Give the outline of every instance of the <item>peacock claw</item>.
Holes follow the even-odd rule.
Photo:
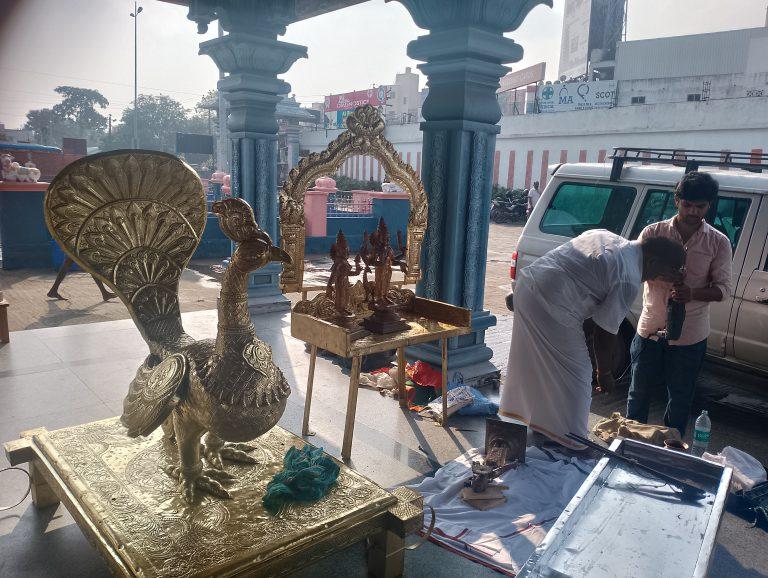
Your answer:
[[[210,468],[200,469],[197,474],[193,474],[185,475],[181,467],[168,465],[164,469],[165,473],[174,479],[179,481],[179,490],[186,502],[190,504],[194,503],[200,490],[215,497],[223,499],[230,499],[232,496],[222,484],[221,482],[231,482],[235,477],[223,471]]]
[[[245,463],[254,464],[258,461],[247,453],[256,449],[256,447],[243,443],[226,443],[218,448],[214,445],[203,444],[203,451],[207,462],[214,468],[221,470],[223,469],[223,460],[225,459],[241,463]]]
[[[204,474],[222,483],[234,482],[237,478],[236,476],[222,469],[212,468],[205,468],[203,471]]]

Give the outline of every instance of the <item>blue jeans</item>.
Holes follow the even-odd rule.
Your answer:
[[[687,346],[670,345],[664,340],[651,340],[636,334],[631,344],[632,380],[628,395],[626,417],[647,424],[651,398],[656,390],[666,386],[668,401],[664,417],[664,424],[668,427],[675,427],[684,435],[694,397],[696,380],[706,352],[706,340]]]

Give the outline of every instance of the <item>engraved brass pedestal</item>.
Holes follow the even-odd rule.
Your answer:
[[[30,463],[35,506],[42,507],[62,501],[89,540],[96,545],[115,575],[148,577],[161,576],[282,576],[366,538],[373,538],[373,547],[369,554],[369,572],[375,576],[392,578],[403,573],[402,538],[421,527],[422,514],[417,493],[400,487],[391,494],[344,465],[331,492],[317,503],[288,505],[276,517],[266,513],[261,500],[268,482],[282,466],[282,459],[288,447],[307,445],[304,441],[277,426],[253,442],[257,464],[239,464],[227,468],[238,477],[230,501],[206,497],[192,507],[180,497],[175,482],[160,469],[174,461],[159,431],[146,438],[128,438],[118,419],[114,418],[49,432],[44,429],[27,431],[22,439],[5,444],[10,464]]]

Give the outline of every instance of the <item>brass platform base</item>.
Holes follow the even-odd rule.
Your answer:
[[[411,327],[394,313],[386,311],[382,312],[378,311],[366,318],[362,322],[362,326],[366,329],[373,333],[383,335],[407,330]]]
[[[339,479],[328,495],[317,503],[288,505],[277,517],[267,514],[261,502],[267,483],[282,466],[283,455],[291,445],[302,447],[306,442],[277,426],[253,442],[257,463],[225,466],[238,480],[228,487],[234,498],[228,501],[205,496],[200,503],[190,507],[181,499],[175,482],[162,471],[173,449],[159,431],[147,438],[129,439],[117,418],[49,432],[45,428],[24,433],[22,439],[7,443],[4,448],[11,464],[29,462],[34,487],[33,500],[38,508],[62,501],[91,542],[96,545],[116,576],[163,576],[273,576],[287,574],[366,538],[372,538],[373,547],[369,554],[369,572],[375,576],[391,578],[403,574],[403,537],[421,527],[422,514],[418,494],[402,487],[391,494],[341,463]]]

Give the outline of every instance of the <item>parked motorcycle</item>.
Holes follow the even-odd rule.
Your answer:
[[[522,222],[526,221],[526,213],[527,203],[517,203],[506,201],[496,200],[492,200],[492,204],[490,214],[490,220],[495,223]]]

